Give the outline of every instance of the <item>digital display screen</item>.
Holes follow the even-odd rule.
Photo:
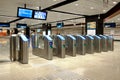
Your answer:
[[[37,29],[37,32],[41,32],[41,29]]]
[[[0,23],[0,27],[10,27],[10,24],[8,23]]]
[[[114,28],[116,27],[116,23],[104,23],[104,25],[105,27]]]
[[[34,14],[33,18],[35,19],[46,20],[47,16],[47,12],[37,11],[39,10],[34,10]]]
[[[19,24],[19,22],[16,26],[18,27],[16,28],[23,28],[23,29],[27,27],[27,24]]]
[[[57,23],[57,28],[62,28],[64,25],[63,21],[62,23]]]
[[[18,11],[17,16],[23,18],[32,18],[33,10],[25,8],[22,8],[18,7]]]

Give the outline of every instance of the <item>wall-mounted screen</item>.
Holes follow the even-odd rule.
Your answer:
[[[16,26],[18,28],[22,28],[23,29],[27,27],[27,24],[25,24],[17,23]]]
[[[24,8],[18,7],[17,13],[17,17],[24,18],[32,18],[33,12],[33,10],[31,9]]]
[[[41,29],[37,29],[37,32],[41,32]]]
[[[116,27],[116,23],[104,23],[104,26],[110,28],[115,28]]]
[[[0,27],[10,27],[10,24],[8,23],[4,23],[0,22]]]
[[[57,23],[56,27],[57,25],[57,28],[62,28],[64,25],[64,23],[62,22],[58,23]]]
[[[39,11],[41,10],[34,10],[33,17],[35,19],[46,20],[47,18],[47,12]]]

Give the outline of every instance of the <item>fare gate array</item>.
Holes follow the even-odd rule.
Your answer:
[[[42,57],[49,60],[52,60],[54,55],[60,57],[60,58],[64,58],[67,56],[65,56],[66,54],[72,56],[76,56],[76,54],[85,55],[87,53],[93,54],[94,52],[101,53],[99,52],[113,51],[114,49],[114,40],[112,36],[100,35],[96,35],[92,36],[88,35],[83,36],[79,35],[68,35],[64,36],[60,35],[56,35],[53,37],[51,37],[47,35],[41,38],[40,37],[39,35],[34,36],[32,38],[33,45],[32,43],[33,53],[34,55]],[[27,64],[28,62],[28,54],[29,56],[28,49],[28,40],[25,35],[21,34],[23,35],[12,35],[10,38],[10,60],[13,61],[18,61],[24,64]],[[44,48],[40,48],[39,45],[41,43],[41,39],[42,39],[44,44]]]
[[[96,35],[92,36],[88,35],[83,36],[79,35],[64,35],[66,36],[60,35],[56,35],[52,36],[44,36],[44,40],[43,38],[44,44],[44,51],[42,52],[41,48],[37,53],[38,54],[44,53],[48,55],[46,55],[47,58],[45,59],[52,60],[54,55],[55,56],[62,58],[64,58],[67,56],[65,55],[76,56],[76,54],[85,55],[87,53],[92,54],[96,52],[97,53],[109,51],[113,51],[114,49],[114,41],[113,37],[109,36],[101,35]],[[33,53],[37,51],[36,48],[38,48],[38,45],[37,47],[33,47]],[[36,41],[40,41],[38,36],[37,34],[37,38],[35,38],[35,40],[32,41],[38,40]]]

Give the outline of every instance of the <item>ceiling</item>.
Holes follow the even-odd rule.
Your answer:
[[[118,25],[120,26],[120,14],[106,21],[106,23],[110,22],[114,22]]]
[[[38,8],[40,5],[42,10],[43,9],[55,4],[59,3],[63,1],[66,1],[64,0],[1,0],[0,3],[0,22],[7,22],[17,19],[17,7],[24,7],[24,4],[26,4],[26,7],[29,8],[34,9],[38,9]],[[79,0],[77,1],[76,1],[72,3],[56,8],[52,9],[54,10],[68,12],[79,14],[86,15],[93,15],[98,14],[105,13],[109,10],[119,2],[120,2],[120,0],[109,0],[108,4],[106,5],[103,4],[103,0]],[[66,14],[55,12],[48,11],[48,16],[46,21],[39,20],[27,19],[23,19],[14,23],[13,23],[10,25],[14,27],[16,24],[17,23],[27,23],[28,25],[32,25],[46,22],[50,22],[59,21],[72,18],[82,17],[82,16],[67,14]],[[65,24],[73,23],[74,24],[82,22],[85,22],[85,19],[75,19],[77,20],[73,20],[65,21]],[[111,22],[112,21],[119,23],[120,23],[120,20],[117,20],[117,18],[120,18],[120,13],[118,16],[112,19],[109,20],[107,20]],[[112,3],[115,2],[117,3]]]

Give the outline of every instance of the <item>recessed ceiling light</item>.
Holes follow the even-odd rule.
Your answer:
[[[75,4],[75,6],[78,6],[78,4]]]
[[[36,7],[36,9],[39,9],[39,7]]]
[[[72,22],[73,22],[73,20],[69,20]]]
[[[120,20],[120,18],[117,19]]]
[[[54,0],[52,1],[56,1],[58,0]]]
[[[94,9],[94,7],[90,7],[90,9]]]
[[[106,12],[106,10],[103,10],[103,12]]]
[[[116,0],[115,2],[114,0],[113,4],[117,4]]]
[[[112,22],[114,22],[113,20]]]

